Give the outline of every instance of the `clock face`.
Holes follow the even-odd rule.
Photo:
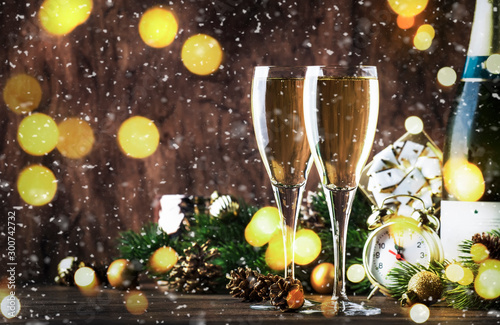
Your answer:
[[[423,236],[419,228],[409,223],[395,223],[393,224],[388,224],[378,229],[367,244],[368,245],[366,254],[367,262],[365,266],[372,276],[379,284],[386,285],[389,283],[387,275],[391,269],[395,267],[398,261],[405,261],[414,264],[418,263],[428,267],[431,257],[429,245]]]

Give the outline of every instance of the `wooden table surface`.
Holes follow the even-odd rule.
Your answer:
[[[148,286],[140,289],[148,301],[148,308],[143,314],[133,315],[127,309],[124,302],[128,292],[112,289],[101,289],[89,296],[83,295],[77,287],[45,286],[30,285],[23,288],[17,288],[16,295],[21,303],[21,310],[17,318],[8,320],[4,318],[8,323],[17,323],[42,325],[49,324],[213,324],[274,324],[278,323],[299,324],[416,324],[409,319],[409,308],[401,308],[395,300],[381,296],[376,296],[366,303],[365,297],[349,297],[352,301],[363,302],[382,309],[382,315],[366,317],[340,317],[328,318],[321,314],[283,313],[276,310],[263,311],[250,309],[250,305],[228,295],[196,295],[172,293],[153,286]],[[441,303],[430,307],[430,317],[426,324],[500,324],[500,311],[459,311]],[[325,296],[312,295],[307,298],[319,301],[330,298]]]

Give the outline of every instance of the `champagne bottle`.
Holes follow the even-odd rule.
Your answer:
[[[461,82],[458,88],[458,94],[448,121],[443,161],[443,196],[441,204],[441,235],[446,259],[458,258],[458,246],[465,238],[470,240],[473,234],[500,228],[500,72],[498,60],[500,51],[500,0],[477,0],[467,56]]]

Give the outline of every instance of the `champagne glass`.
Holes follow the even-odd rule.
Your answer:
[[[259,66],[254,69],[251,95],[252,117],[256,139],[261,157],[271,182],[281,220],[284,256],[283,255],[284,276],[294,278],[294,244],[297,218],[307,178],[312,165],[311,151],[307,141],[303,117],[303,89],[306,67],[281,67]]]
[[[307,137],[325,194],[333,231],[335,278],[331,303],[340,315],[369,315],[380,314],[380,309],[368,307],[348,301],[345,290],[345,265],[347,228],[352,205],[362,170],[369,156],[374,140],[378,116],[378,107],[379,103],[377,69],[372,66],[311,66],[307,68],[304,84],[304,111]]]

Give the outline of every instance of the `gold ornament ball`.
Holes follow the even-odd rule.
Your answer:
[[[154,252],[150,258],[149,263],[151,270],[156,273],[161,274],[165,273],[171,270],[178,261],[178,256],[175,250],[170,247],[164,246],[159,248]]]
[[[127,289],[132,287],[136,284],[137,280],[138,273],[135,269],[134,265],[129,260],[123,259],[117,259],[110,264],[107,271],[107,277],[110,285],[116,288],[123,289]]]
[[[335,271],[334,264],[325,262],[317,265],[312,271],[310,279],[311,285],[316,292],[320,294],[328,294],[333,292],[333,286]]]
[[[417,295],[419,302],[429,304],[437,302],[440,298],[442,294],[443,290],[443,286],[440,278],[437,274],[427,271],[421,271],[412,276],[408,284],[408,291],[413,292]]]

